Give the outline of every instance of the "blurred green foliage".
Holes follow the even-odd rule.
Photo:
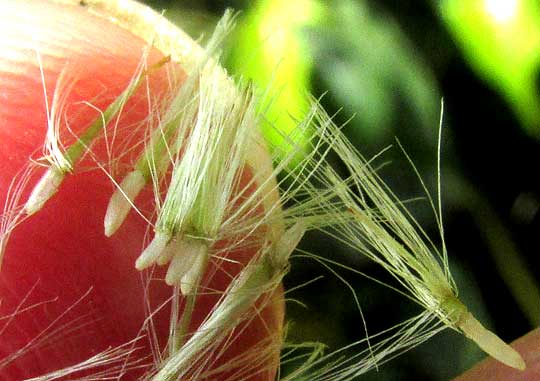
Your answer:
[[[521,120],[523,127],[536,138],[540,138],[540,101],[538,94],[536,79],[540,72],[540,3],[536,0],[445,0],[440,2],[440,7],[442,16],[473,67],[493,86],[503,94],[510,103]]]
[[[344,114],[354,116],[352,133],[370,143],[379,144],[393,138],[392,126],[396,121],[396,115],[399,111],[399,103],[403,102],[413,111],[411,114],[421,136],[430,135],[438,121],[440,96],[432,74],[400,28],[390,15],[374,11],[365,1],[339,0],[333,1],[327,19],[312,31],[311,46],[323,84],[344,108]]]
[[[310,80],[312,69],[312,56],[305,37],[306,28],[318,24],[322,16],[323,8],[317,0],[255,0],[249,9],[245,11],[237,28],[230,53],[229,66],[239,76],[253,81],[258,88],[270,93],[261,106],[265,113],[265,118],[268,124],[276,127],[281,131],[281,135],[273,128],[265,128],[263,132],[272,145],[281,146],[286,142],[283,136],[290,136],[296,127],[296,120],[302,119],[308,113],[309,101]]]

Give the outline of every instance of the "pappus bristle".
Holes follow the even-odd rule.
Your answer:
[[[28,166],[24,168],[12,179],[8,188],[6,198],[0,218],[0,269],[2,264],[4,253],[8,243],[10,235],[15,228],[27,218],[27,215],[22,204],[23,193],[32,177],[35,168],[32,166]]]
[[[50,109],[46,100],[47,116],[47,132],[44,146],[46,153],[42,159],[48,163],[47,169],[33,189],[24,207],[26,214],[31,215],[39,211],[44,205],[58,190],[66,175],[72,172],[76,163],[87,153],[90,147],[101,131],[119,114],[126,103],[140,86],[145,76],[144,66],[145,58],[143,57],[136,74],[123,92],[77,137],[75,142],[66,147],[62,147],[59,124],[63,121],[64,116],[62,112],[65,100],[69,93],[69,90],[74,84],[65,87],[64,82],[65,71],[60,75],[53,100],[53,104]],[[158,63],[156,67],[160,66],[164,63]],[[47,95],[45,91],[45,99]]]
[[[237,87],[215,61],[214,49],[209,52],[192,51],[186,68],[192,69],[185,83],[162,109],[155,108],[161,115],[148,119],[158,121],[156,128],[147,135],[140,159],[120,184],[115,182],[113,173],[106,173],[120,192],[112,197],[110,217],[106,218],[106,234],[111,235],[119,227],[140,191],[147,183],[153,186],[156,205],[153,239],[136,263],[137,268],[144,269],[155,263],[169,265],[165,281],[172,285],[170,342],[164,352],[161,341],[152,330],[152,318],[155,308],[148,303],[148,319],[140,331],[148,329],[155,368],[159,370],[154,380],[173,380],[180,371],[189,376],[194,369],[205,364],[205,355],[214,355],[225,349],[239,323],[250,321],[265,304],[257,301],[270,299],[288,268],[288,258],[303,234],[303,224],[281,224],[276,216],[281,206],[275,178],[276,172],[269,162],[264,141],[256,130],[260,117],[253,89],[249,86]],[[60,187],[63,177],[78,169],[79,160],[89,156],[102,171],[109,171],[107,160],[117,160],[108,146],[106,160],[91,151],[95,140],[118,115],[145,78],[146,72],[141,67],[123,93],[82,132],[71,145],[67,145],[59,127],[61,122],[67,122],[59,104],[58,113],[48,113],[47,120],[52,120],[45,148],[55,154],[48,153],[45,158],[57,158],[47,163],[48,171],[34,188],[34,194],[23,208],[15,207],[9,211],[22,209],[26,215],[38,211]],[[75,377],[78,371],[86,372],[96,366],[106,370],[87,377],[120,378],[121,372],[131,370],[130,350],[116,352],[112,350],[36,379],[40,381],[64,377]],[[214,261],[213,271],[222,271],[219,261],[227,261],[231,250],[253,249],[253,259],[236,276],[226,273],[233,280],[226,291],[200,290],[201,277],[206,274],[207,262]],[[242,375],[261,370],[267,356],[275,356],[282,337],[278,336],[267,338],[271,344],[261,341],[247,357],[237,357],[228,366],[234,367]],[[196,299],[204,291],[222,293],[221,299],[197,330],[191,333],[190,321]],[[232,18],[228,15],[218,27],[217,40],[221,39]],[[57,100],[68,99],[67,87],[57,87],[59,94]],[[111,134],[104,134],[106,144],[113,140],[117,126],[112,123]],[[210,369],[204,367],[196,370],[199,374],[218,372],[224,367]],[[2,235],[2,245],[14,226],[10,221]],[[292,226],[281,240],[281,226]],[[257,194],[251,194],[250,187],[257,188]],[[248,185],[244,184],[243,173],[248,179]],[[117,359],[124,365],[116,367]],[[153,270],[143,272],[145,277]]]
[[[62,379],[68,377],[75,377],[83,371],[86,375],[80,380],[102,380],[117,379],[121,377],[129,371],[149,365],[140,360],[130,360],[130,357],[137,352],[137,347],[133,348],[133,344],[140,340],[139,338],[118,347],[108,349],[93,356],[84,361],[72,366],[57,370],[44,375],[24,380],[27,381],[50,381]]]
[[[225,217],[231,208],[231,202],[238,187],[241,173],[247,164],[246,154],[248,143],[254,136],[252,131],[259,119],[252,90],[248,87],[239,90],[224,74],[223,70],[215,63],[207,59],[199,71],[189,77],[187,83],[179,91],[179,95],[170,108],[176,107],[176,111],[167,113],[174,116],[163,119],[175,121],[175,134],[165,146],[168,152],[172,152],[172,170],[171,179],[164,200],[159,202],[158,215],[155,224],[155,242],[151,242],[137,262],[137,268],[144,269],[159,260],[161,264],[171,255],[161,255],[172,239],[181,240],[199,241],[197,252],[204,256],[208,256],[208,248],[219,238]],[[153,184],[159,186],[159,178],[163,174],[155,168],[165,168],[159,165],[148,167]],[[158,156],[150,149],[145,155],[152,158]],[[167,281],[178,278],[171,270]],[[188,270],[184,275],[191,279],[193,274]],[[195,264],[205,262],[198,259]],[[109,211],[115,209],[109,204]],[[186,248],[190,245],[182,245]]]
[[[164,281],[171,286],[169,342],[165,351],[152,327],[152,314],[164,306],[153,307],[147,299],[148,320],[144,323],[150,339],[154,366],[145,379],[161,381],[212,379],[216,374],[233,369],[233,379],[242,379],[262,370],[281,342],[281,337],[269,337],[244,354],[217,368],[213,362],[233,343],[239,327],[254,317],[278,288],[289,267],[289,259],[306,230],[320,230],[372,259],[389,271],[413,299],[425,308],[425,312],[378,335],[372,336],[325,356],[319,345],[306,358],[306,363],[283,380],[339,381],[350,380],[426,340],[446,327],[461,330],[487,352],[517,369],[525,366],[518,353],[480,325],[457,297],[457,289],[450,273],[444,240],[440,251],[430,240],[401,202],[381,180],[369,161],[363,158],[316,103],[282,147],[274,147],[275,158],[280,157],[274,169],[258,128],[262,118],[254,88],[245,85],[237,87],[218,64],[219,49],[234,20],[227,12],[205,50],[188,41],[184,59],[178,61],[187,70],[187,78],[169,99],[154,110],[143,151],[111,197],[104,223],[106,236],[114,234],[135,204],[138,195],[148,184],[154,189],[155,209],[154,236],[134,264],[138,270],[145,270],[154,265],[169,265]],[[48,168],[24,207],[18,207],[19,186],[7,203],[8,211],[2,217],[0,249],[4,247],[13,227],[28,215],[37,212],[60,186],[64,177],[75,169],[77,162],[88,153],[95,139],[118,114],[142,82],[146,73],[141,66],[123,93],[68,147],[63,146],[59,127],[62,120],[62,106],[72,83],[63,86],[60,76],[51,109],[47,106],[47,134],[44,157]],[[128,363],[132,350],[119,347],[68,368],[34,379],[41,381],[74,375],[77,371],[106,366],[108,370],[95,374],[96,378],[120,378],[122,371],[138,365]],[[231,250],[249,249],[255,252],[250,262],[234,275],[225,291],[209,290],[202,281],[212,261],[214,271],[221,271],[219,264],[229,260]],[[220,292],[220,299],[196,331],[189,330],[197,298],[205,293]],[[326,159],[329,154],[337,154],[351,174],[343,180]],[[295,134],[302,135],[315,124],[315,133],[300,145]],[[438,210],[432,203],[443,239],[440,202]],[[151,14],[145,14],[158,30],[164,30]],[[244,185],[243,173],[251,176]],[[143,277],[153,273],[151,269],[143,272]],[[287,169],[279,181],[275,178]],[[357,350],[365,343],[368,349]],[[306,155],[298,160],[299,151]],[[349,350],[357,353],[347,357]]]
[[[297,355],[306,359],[288,375],[279,380],[284,381],[291,381],[299,379],[314,381],[351,381],[368,372],[377,368],[408,350],[415,347],[429,339],[445,328],[436,317],[427,310],[421,314],[384,331],[367,337],[328,354],[324,354],[324,348],[312,344],[313,351],[306,354],[297,354],[298,349],[303,349],[306,345],[290,345],[290,349],[282,360],[282,364],[288,362],[290,357]]]
[[[250,135],[249,128],[255,121],[250,97],[225,92],[223,87],[219,87],[215,77],[202,75],[201,82],[207,83],[198,96],[198,104],[196,118],[187,138],[183,141],[184,145],[181,154],[173,163],[172,177],[167,193],[159,211],[155,226],[156,238],[161,244],[149,244],[150,254],[146,249],[138,263],[137,268],[143,268],[139,263],[145,262],[145,267],[155,262],[165,248],[164,242],[169,243],[174,236],[179,240],[186,239],[199,240],[202,245],[208,248],[216,239],[227,211],[242,169],[245,164],[245,143]],[[220,99],[215,91],[219,92],[223,98],[232,101],[217,105],[215,99]],[[153,253],[154,249],[159,247],[160,252]]]
[[[187,375],[192,371],[192,366],[208,355],[212,349],[216,348],[216,344],[241,321],[246,319],[246,313],[254,306],[256,301],[265,295],[270,295],[280,283],[288,268],[288,259],[295,248],[292,244],[298,242],[305,231],[300,227],[296,226],[288,233],[284,234],[282,242],[271,243],[267,242],[254,257],[252,261],[234,278],[211,313],[193,334],[189,338],[177,352],[172,354],[160,368],[151,381],[172,381]],[[274,258],[281,258],[281,262],[273,262]],[[278,250],[277,254],[270,253]]]
[[[518,369],[523,369],[524,363],[518,353],[480,325],[458,298],[457,288],[450,272],[443,234],[441,229],[442,251],[433,243],[401,201],[397,198],[379,176],[372,166],[341,133],[330,117],[321,110],[318,116],[319,124],[325,127],[316,129],[318,136],[329,145],[348,169],[349,177],[343,180],[327,163],[320,166],[316,186],[307,182],[306,190],[313,200],[320,200],[316,214],[332,215],[334,223],[331,231],[324,229],[335,238],[384,267],[406,291],[408,295],[430,312],[438,317],[446,326],[464,332],[466,336],[472,339],[485,351],[507,364]],[[442,229],[440,210],[429,198],[438,226]]]
[[[148,360],[143,358],[133,359],[129,358],[140,349],[139,344],[142,338],[139,336],[121,345],[109,348],[77,363],[24,381],[49,381],[61,379],[68,377],[76,377],[84,372],[84,379],[90,379],[97,380],[118,378],[128,371],[136,368],[148,366]],[[85,301],[92,291],[90,289],[51,322],[37,335],[31,338],[27,343],[8,355],[0,359],[0,371],[21,357],[38,348],[55,345],[63,340],[69,340],[70,335],[76,335],[87,328],[91,321],[90,317],[91,313],[81,315],[74,319],[70,319],[64,322],[70,311],[74,310]],[[0,328],[0,339],[6,327],[20,314],[26,313],[33,309],[46,306],[48,304],[58,302],[57,298],[42,301],[36,304],[28,305],[27,301],[40,285],[37,281],[13,312],[9,315],[0,317],[0,321],[4,323]]]
[[[153,184],[154,188],[159,188],[160,181],[168,169],[175,161],[179,153],[186,145],[186,139],[199,112],[199,100],[201,81],[206,81],[202,77],[209,72],[213,73],[217,82],[232,90],[234,85],[225,72],[214,62],[224,39],[230,31],[234,23],[234,16],[228,10],[219,22],[207,45],[204,49],[194,46],[189,60],[185,57],[183,64],[188,75],[175,94],[163,110],[155,110],[163,115],[157,118],[159,122],[150,134],[150,138],[145,149],[135,163],[134,168],[123,180],[111,198],[106,213],[104,222],[105,234],[110,237],[121,226],[129,211],[133,207],[135,198],[146,184]],[[156,198],[156,205],[160,206],[161,200]],[[131,179],[138,179],[135,184]]]
[[[38,50],[36,53],[42,83],[47,123],[47,129],[43,152],[43,160],[49,163],[49,166],[54,166],[60,171],[69,173],[72,169],[72,164],[67,159],[64,154],[65,148],[62,144],[60,137],[61,131],[60,127],[63,122],[67,99],[76,82],[76,78],[72,77],[69,73],[68,67],[64,67],[57,80],[52,101],[49,106],[49,101],[46,86],[46,80],[40,55]]]

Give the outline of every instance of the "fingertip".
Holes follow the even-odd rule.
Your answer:
[[[540,329],[535,329],[512,343],[511,345],[520,355],[523,361],[520,366],[521,370],[512,368],[501,363],[491,358],[487,358],[463,374],[457,377],[454,381],[495,381],[499,380],[504,381],[533,381],[540,380]]]

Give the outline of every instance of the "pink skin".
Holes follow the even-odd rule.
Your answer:
[[[150,281],[134,268],[135,260],[153,233],[147,222],[133,211],[114,237],[106,238],[103,232],[103,219],[108,201],[114,189],[108,177],[89,157],[76,166],[74,174],[68,175],[59,192],[35,215],[22,222],[13,233],[7,247],[0,271],[0,381],[17,381],[76,364],[109,348],[124,344],[141,335],[135,346],[139,348],[129,359],[144,365],[152,361],[147,332],[140,330],[149,314],[145,301],[149,300],[153,310],[171,298],[171,288],[164,283],[162,269],[157,270]],[[40,54],[50,106],[60,71],[66,70],[75,84],[68,97],[66,113],[70,129],[77,133],[98,116],[97,111],[79,101],[88,101],[102,110],[127,86],[143,56],[146,44],[127,31],[88,13],[83,7],[56,5],[49,1],[20,1],[0,0],[0,27],[2,34],[0,46],[0,205],[4,205],[12,179],[33,159],[40,157],[47,124],[43,89],[36,51]],[[183,70],[169,63],[152,69],[140,91],[128,102],[118,124],[113,148],[117,155],[143,135],[150,104],[155,104],[170,88],[170,72],[180,79],[184,77]],[[216,368],[249,350],[256,344],[269,338],[280,338],[283,319],[283,291],[279,288],[262,312],[252,312],[253,320],[212,366]],[[253,251],[245,250],[227,254],[236,264],[211,263],[204,286],[218,292],[198,298],[191,326],[194,330],[207,315],[230,280],[253,255]],[[279,352],[275,349],[264,366],[266,370],[250,377],[229,375],[231,380],[269,381],[274,380]],[[153,319],[156,336],[162,350],[167,339],[170,307],[166,305]],[[117,181],[126,172],[140,148],[135,145],[135,149],[116,163],[114,170]],[[151,219],[152,195],[148,190],[138,201]],[[163,60],[163,54],[151,48],[147,60],[149,66]],[[146,367],[136,370],[128,370],[122,380],[136,380]],[[104,141],[93,147],[93,152],[106,162]],[[37,167],[28,184],[34,184],[44,170]],[[6,360],[30,342],[29,349],[10,361]],[[21,201],[26,201],[31,185],[23,193]],[[80,377],[105,368],[99,368],[87,373],[76,373]],[[249,180],[250,174],[247,169],[242,176]],[[63,136],[70,136],[64,125]]]
[[[455,381],[480,381],[484,380],[488,381],[535,381],[540,380],[540,329],[535,329],[511,344],[523,357],[527,365],[527,369],[523,372],[510,368],[491,358],[483,360],[470,370],[455,379]]]

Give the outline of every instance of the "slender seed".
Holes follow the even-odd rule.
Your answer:
[[[133,95],[142,83],[146,73],[141,70],[134,78],[127,87],[106,109],[101,115],[92,122],[73,144],[71,144],[63,154],[63,158],[62,162],[67,163],[61,167],[54,163],[50,164],[46,172],[34,188],[24,208],[28,215],[38,212],[51,197],[57,192],[65,177],[65,175],[73,170],[74,166],[87,151],[92,143],[98,135],[122,109],[126,103]],[[160,67],[171,59],[167,57],[163,60],[152,66],[152,70]]]
[[[49,167],[33,189],[28,199],[25,204],[24,209],[27,215],[32,215],[41,210],[44,205],[58,190],[66,174],[54,167]]]
[[[165,249],[171,239],[169,235],[156,231],[154,238],[138,258],[135,265],[136,269],[140,271],[145,269],[153,265]]]
[[[104,227],[105,235],[108,237],[112,236],[118,229],[120,227],[127,216],[136,197],[145,185],[146,183],[144,176],[138,169],[131,172],[123,179],[118,188],[113,194],[109,202],[104,220]]]

